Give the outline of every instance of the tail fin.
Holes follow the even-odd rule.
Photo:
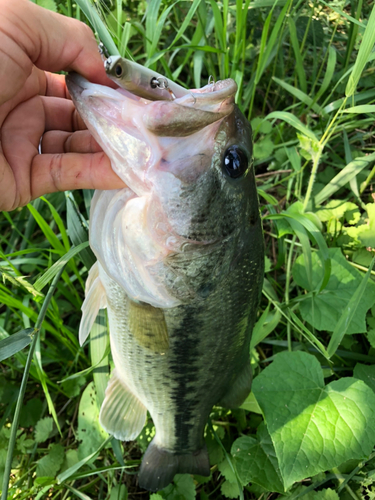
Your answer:
[[[208,455],[206,447],[201,449],[196,452],[188,454],[175,454],[159,447],[152,441],[149,446],[143,458],[139,474],[139,486],[144,489],[151,491],[155,491],[165,488],[173,479],[176,473],[181,473],[198,474],[204,476],[210,476],[210,467]]]

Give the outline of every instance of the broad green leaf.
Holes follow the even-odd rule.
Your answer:
[[[253,393],[251,391],[249,395],[239,408],[256,413],[261,414],[261,410],[257,402]]]
[[[254,380],[253,391],[263,411],[274,446],[285,488],[289,488],[294,482],[336,467],[350,459],[363,459],[369,455],[375,443],[375,393],[363,382],[353,378],[342,378],[325,386],[322,369],[315,357],[303,352],[283,352],[275,357],[274,361]]]
[[[255,483],[263,487],[269,491],[284,493],[284,487],[278,464],[274,447],[266,426],[263,422],[258,428],[257,435],[257,439],[249,436],[244,436],[235,440],[231,448],[231,453],[234,458],[238,473],[242,484]]]
[[[64,447],[59,444],[52,444],[49,449],[49,453],[41,458],[37,463],[36,474],[39,477],[45,476],[50,477],[55,477],[61,466],[64,460]]]
[[[231,465],[226,458],[223,461],[218,464],[218,469],[227,481],[228,481],[235,484],[237,489],[237,497],[238,495],[238,487],[236,481],[236,476],[231,466]]]
[[[346,222],[350,224],[355,224],[359,221],[360,217],[360,212],[358,208],[354,203],[341,200],[330,200],[325,206],[317,210],[316,214],[322,222],[327,222],[333,219],[339,221],[345,217]]]
[[[57,12],[57,8],[56,4],[54,0],[36,0],[37,5],[38,5],[46,9],[50,10],[54,12]]]
[[[103,444],[108,437],[108,435],[101,426],[99,422],[99,408],[97,402],[95,389],[93,381],[91,382],[84,391],[81,398],[78,415],[78,425],[77,434],[78,438],[81,442],[78,448],[78,455],[81,460],[93,453]]]
[[[28,328],[26,329],[11,335],[0,341],[0,362],[12,356],[23,349],[31,343],[33,334],[35,333],[35,328]]]
[[[52,418],[48,416],[38,421],[35,428],[35,439],[37,443],[42,443],[46,441],[49,437],[53,429],[53,418]]]
[[[71,379],[61,383],[61,386],[64,392],[69,398],[73,398],[79,395],[81,391],[81,387],[86,384],[86,378],[82,376]]]
[[[362,157],[355,159],[347,165],[315,196],[315,204],[320,205],[329,198],[342,187],[349,182],[353,178],[361,172],[371,162],[375,160],[375,153]]]
[[[306,494],[302,496],[303,500],[340,500],[340,498],[336,491],[333,490],[329,488],[317,491],[311,491]]]
[[[367,213],[367,217],[364,222],[360,224],[355,227],[346,228],[346,233],[355,241],[361,244],[366,247],[375,248],[375,203],[369,203],[365,206]]]
[[[375,393],[375,365],[366,365],[359,363],[357,363],[355,367],[353,372],[353,376],[358,379],[364,381]]]
[[[127,500],[127,489],[125,485],[121,484],[122,485],[117,485],[112,488],[111,493],[108,500]]]
[[[235,483],[226,480],[220,485],[220,490],[223,496],[230,499],[234,499],[239,497],[240,495],[238,487],[239,486]]]
[[[253,153],[255,159],[263,159],[268,157],[271,156],[274,148],[274,145],[272,141],[269,136],[267,136],[262,139],[259,140],[254,144]]]
[[[364,276],[346,261],[339,248],[331,248],[328,253],[331,260],[331,274],[326,287],[322,292],[316,295],[302,296],[300,302],[300,311],[303,319],[319,330],[334,331],[338,322],[347,309],[351,298],[362,282]],[[304,255],[298,257],[292,269],[293,278],[299,286],[308,291],[315,290],[324,275],[321,261],[317,255],[312,253],[312,288],[310,288],[305,268]],[[346,334],[361,333],[367,332],[365,319],[367,311],[375,302],[375,284],[369,280],[366,286],[365,292],[357,308],[356,313],[348,325]]]
[[[43,409],[43,404],[41,400],[36,398],[32,398],[22,407],[20,415],[20,419],[19,423],[21,427],[26,427],[35,426],[41,416]]]
[[[150,500],[163,500],[163,497],[159,494],[155,493],[157,494],[154,493],[150,495]]]
[[[162,495],[165,500],[176,500],[177,498],[183,500],[195,500],[195,484],[192,476],[188,474],[176,474],[172,483],[162,490]]]

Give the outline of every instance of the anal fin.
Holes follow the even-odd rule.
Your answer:
[[[203,476],[210,476],[210,467],[208,455],[206,447],[203,448],[193,453],[181,454],[177,454],[161,448],[153,440],[147,449],[143,458],[139,474],[139,486],[144,489],[151,491],[157,491],[167,486],[173,479],[175,474],[182,473],[197,474]]]
[[[115,369],[105,392],[105,398],[101,407],[99,418],[100,423],[105,430],[119,440],[129,441],[134,439],[139,435],[143,428],[145,423],[147,410],[143,404],[139,401],[137,397],[133,395],[123,382],[119,379]]]
[[[249,394],[251,390],[252,378],[252,371],[251,366],[249,361],[238,375],[234,381],[231,388],[227,392],[221,399],[217,404],[226,408],[238,408],[245,400]]]

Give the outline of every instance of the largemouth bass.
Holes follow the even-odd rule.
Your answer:
[[[139,485],[154,492],[169,484],[176,473],[210,475],[210,467],[204,440],[204,428],[213,405],[237,408],[247,396],[251,386],[249,344],[263,281],[264,247],[252,158],[251,127],[234,102],[237,85],[230,79],[211,84],[173,101],[148,101],[126,92],[92,84],[76,74],[67,76],[67,85],[76,107],[93,135],[111,160],[112,167],[128,187],[120,190],[96,191],[92,202],[90,218],[90,244],[98,260],[89,273],[80,329],[80,343],[84,342],[100,308],[108,307],[111,349],[115,366],[100,413],[100,421],[105,430],[120,440],[132,440],[142,431],[148,410],[155,425],[156,433],[143,458],[139,476]]]

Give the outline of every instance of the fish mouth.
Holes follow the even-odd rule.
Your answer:
[[[87,96],[117,99],[119,94],[127,98],[144,104],[163,103],[166,105],[177,104],[186,107],[193,107],[197,110],[208,111],[222,115],[230,114],[233,109],[235,95],[237,91],[237,85],[234,80],[230,79],[220,80],[216,82],[210,83],[199,89],[192,89],[184,96],[166,101],[151,101],[138,96],[120,87],[113,89],[113,88],[91,83],[79,74],[73,72],[66,75],[66,81],[68,89],[73,101],[78,99],[82,93]],[[224,106],[231,107],[228,109]]]
[[[94,137],[109,157],[114,171],[139,197],[152,191],[155,177],[151,174],[160,168],[164,160],[170,165],[184,161],[201,150],[207,153],[213,150],[216,135],[222,121],[234,112],[234,99],[237,88],[236,83],[230,79],[211,83],[200,89],[194,89],[185,96],[169,101],[152,101],[136,96],[125,90],[113,88],[91,83],[77,73],[70,73],[66,78],[67,88],[79,113]],[[199,171],[209,167],[206,161]]]

